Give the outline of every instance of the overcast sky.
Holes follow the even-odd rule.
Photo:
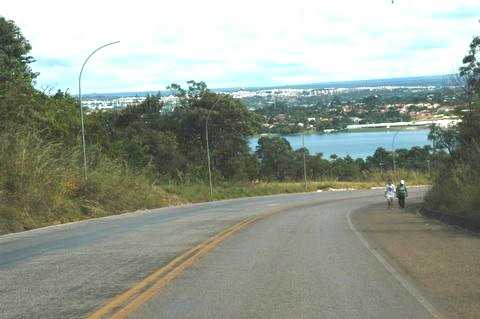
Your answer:
[[[82,78],[82,93],[163,90],[170,82],[184,85],[187,80],[205,81],[210,88],[265,86],[450,74],[457,70],[473,36],[480,35],[480,0],[395,0],[394,4],[389,0],[325,0],[227,1],[199,0],[153,1],[149,0],[119,1],[84,0],[75,2],[52,0],[33,1],[2,0],[0,15],[15,22],[33,47],[31,54],[36,60],[32,67],[34,71],[41,72],[36,84],[40,88],[68,89],[71,94],[78,94],[78,77],[83,62],[94,50],[103,45],[117,40],[121,43],[106,47],[95,53],[85,66]]]

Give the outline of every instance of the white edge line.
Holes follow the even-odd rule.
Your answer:
[[[405,278],[401,274],[381,255],[374,249],[360,232],[356,229],[351,220],[351,216],[352,210],[350,209],[347,214],[347,218],[350,229],[355,233],[362,243],[369,251],[384,267],[388,272],[392,274],[413,297],[435,318],[440,319],[445,319],[436,308]]]

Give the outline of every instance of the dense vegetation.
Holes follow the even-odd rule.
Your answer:
[[[342,130],[351,124],[360,124],[381,123],[422,120],[421,116],[456,116],[456,108],[465,104],[467,96],[463,92],[456,89],[458,84],[452,79],[449,87],[426,87],[421,89],[404,87],[392,88],[386,88],[352,89],[331,93],[322,92],[318,94],[287,96],[276,95],[274,91],[267,91],[261,96],[250,97],[241,99],[264,119],[261,133],[293,134],[302,130],[298,123],[307,124],[309,132],[324,132],[324,130]]]
[[[347,125],[356,124],[355,119],[360,119],[359,123],[377,123],[390,122],[409,121],[413,119],[407,114],[402,114],[397,110],[393,109],[383,112],[380,108],[380,104],[382,100],[377,98],[376,103],[368,107],[368,111],[354,107],[350,108],[347,114],[344,110],[346,103],[335,99],[328,105],[305,106],[291,105],[285,102],[277,101],[276,106],[268,105],[255,111],[255,112],[263,117],[266,124],[275,124],[270,127],[265,125],[262,128],[262,133],[293,134],[300,132],[303,128],[296,124],[303,123],[310,126],[310,130],[316,132],[322,132],[325,130],[340,130],[345,129]],[[324,119],[320,121],[308,121],[309,118]],[[363,99],[367,101],[369,97]]]
[[[449,155],[442,163],[436,175],[434,184],[426,199],[427,207],[445,214],[467,219],[480,225],[480,190],[479,185],[480,179],[480,63],[478,55],[480,48],[480,37],[475,37],[470,44],[470,50],[463,60],[463,64],[460,68],[459,77],[464,81],[466,91],[470,99],[469,110],[462,115],[462,122],[459,126],[445,130],[437,129],[432,131],[432,137],[438,146],[448,149]]]
[[[82,175],[79,105],[71,96],[60,91],[52,95],[34,89],[34,81],[37,76],[28,65],[34,60],[29,54],[31,46],[13,22],[0,17],[0,214],[0,233],[31,228],[58,222],[63,222],[104,215],[108,213],[139,208],[160,206],[172,200],[162,189],[152,186],[152,180],[144,173],[121,161],[108,156],[92,140],[93,134],[88,141],[89,169],[87,182]],[[86,117],[90,128],[95,126],[91,117]]]
[[[305,150],[293,150],[286,140],[278,136],[261,138],[259,148],[253,153],[248,146],[248,137],[259,132],[263,120],[258,114],[248,111],[242,102],[227,95],[211,93],[204,82],[189,81],[186,90],[176,83],[170,86],[178,98],[178,104],[173,111],[165,111],[159,96],[149,96],[143,103],[120,110],[85,111],[87,158],[87,171],[84,177],[78,101],[61,90],[53,94],[34,89],[36,75],[29,66],[33,59],[29,54],[31,47],[13,22],[0,17],[0,153],[0,233],[25,229],[143,208],[157,207],[187,201],[208,200],[207,143],[207,124],[214,185],[222,184],[222,189],[216,192],[214,198],[220,198],[302,190],[302,184],[285,184],[275,187],[265,186],[265,182],[298,182],[304,179],[303,161],[304,155],[311,189],[339,186],[336,181],[373,181],[377,184],[382,183],[385,177],[382,172],[391,170],[392,153],[381,149],[365,160],[333,157],[327,160],[320,154],[310,154]],[[435,166],[441,156],[427,147],[396,151],[397,172],[412,182],[424,182],[429,163]]]

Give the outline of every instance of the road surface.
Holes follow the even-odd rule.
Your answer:
[[[124,312],[125,317],[132,318],[433,318],[438,317],[433,306],[379,259],[362,239],[348,217],[354,209],[383,201],[382,190],[329,192],[261,197],[159,209],[58,226],[0,237],[0,318],[85,318],[107,304],[179,255],[227,228],[248,218],[264,217],[229,236],[150,297],[137,304],[134,310]],[[424,189],[410,189],[410,196],[423,196]]]

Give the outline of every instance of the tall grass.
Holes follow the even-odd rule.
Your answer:
[[[433,177],[429,173],[425,172],[421,172],[413,170],[401,169],[397,169],[395,172],[391,171],[386,171],[382,172],[379,170],[375,170],[371,172],[364,176],[364,180],[368,181],[377,182],[383,186],[388,178],[392,178],[392,181],[396,184],[398,184],[400,180],[405,180],[407,185],[427,185],[431,184]]]
[[[407,170],[397,170],[397,174],[390,172],[380,173],[380,171],[370,173],[355,181],[339,181],[338,179],[312,180],[307,181],[307,188],[305,191],[305,183],[296,181],[286,182],[232,183],[222,182],[213,184],[213,197],[210,197],[210,190],[206,183],[181,184],[171,183],[162,183],[161,185],[164,190],[170,194],[178,196],[188,202],[199,202],[209,200],[216,200],[267,195],[305,192],[323,191],[331,189],[367,189],[373,187],[384,187],[387,178],[397,176],[394,180],[397,184],[402,179],[406,180],[407,185],[425,185],[430,184],[430,175]]]
[[[212,199],[207,184],[202,182],[186,183],[163,182],[159,184],[149,176],[155,175],[146,170],[142,172],[134,171],[124,164],[107,158],[94,149],[89,150],[88,179],[84,180],[82,172],[82,156],[80,148],[65,148],[62,144],[44,141],[39,132],[12,131],[0,133],[0,234],[35,228],[48,225],[104,216],[133,210],[166,206],[182,203],[287,193],[305,192],[304,182],[261,183],[215,183]],[[370,172],[355,181],[344,182],[332,179],[324,180],[308,181],[308,191],[326,190],[330,188],[353,188],[358,189],[384,185],[388,173]],[[405,179],[408,184],[428,184],[428,176],[410,171],[398,170],[398,179]]]
[[[480,182],[480,145],[473,143],[467,150],[464,150],[461,159],[453,160],[446,163],[438,172],[435,178],[435,182],[426,197],[426,207],[441,213],[465,218],[480,223],[480,190],[479,186]]]
[[[98,155],[92,154],[93,161],[89,163],[88,181],[84,180],[81,169],[81,152],[77,149],[65,149],[63,145],[44,141],[37,132],[0,133],[0,233],[24,230],[43,226],[95,217],[132,210],[164,206],[176,201],[159,187],[154,185],[147,175],[133,171],[126,166]]]
[[[26,132],[9,133],[0,135],[0,187],[2,208],[0,212],[1,227],[16,230],[24,228],[31,228],[48,223],[55,218],[55,208],[65,205],[64,198],[68,196],[70,185],[78,179],[71,168],[76,162],[72,153],[62,153],[61,145],[50,143],[43,143],[37,134]]]

